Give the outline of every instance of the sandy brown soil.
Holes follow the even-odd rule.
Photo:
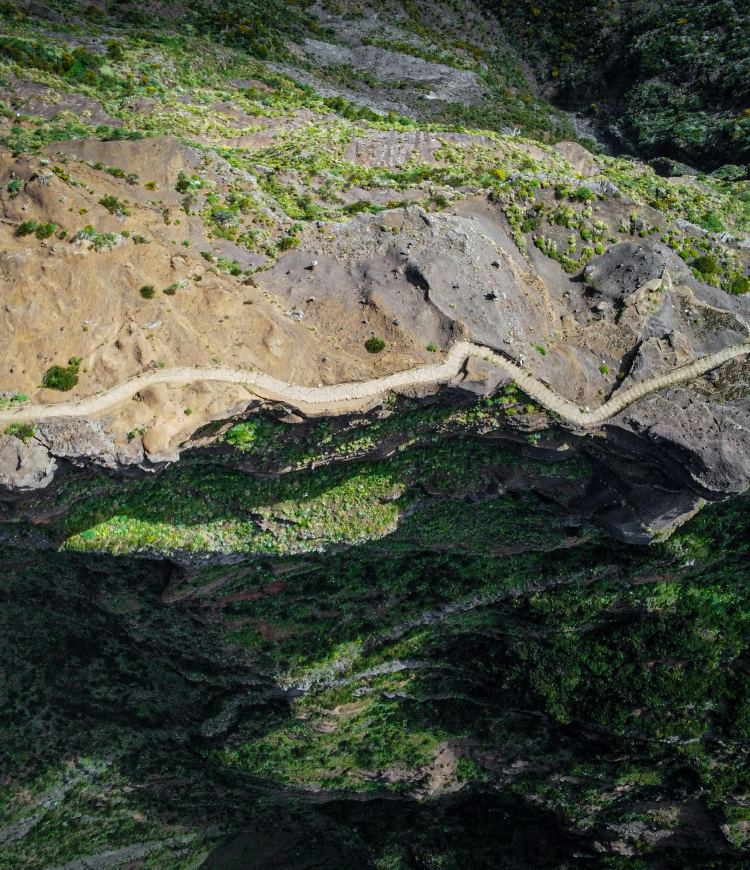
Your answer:
[[[143,446],[152,457],[167,458],[202,424],[243,410],[257,392],[241,385],[261,374],[297,390],[369,382],[439,362],[461,342],[472,341],[516,362],[542,388],[574,409],[600,407],[611,394],[747,340],[748,333],[728,296],[699,287],[671,251],[658,243],[618,245],[595,262],[596,293],[532,247],[526,260],[516,248],[502,207],[480,196],[461,200],[444,213],[428,212],[417,206],[360,214],[345,223],[307,224],[299,246],[253,277],[243,272],[266,258],[213,236],[199,213],[185,213],[175,186],[180,170],[204,179],[219,201],[233,189],[242,189],[257,200],[259,210],[274,208],[251,174],[236,170],[214,153],[203,154],[166,136],[138,141],[81,140],[48,147],[42,156],[1,154],[0,269],[5,328],[0,334],[0,395],[27,394],[33,406],[82,400],[144,376],[143,389],[127,387],[127,401],[107,404],[106,430],[125,451],[135,431],[145,431]],[[387,139],[362,136],[380,150],[352,155],[367,161],[400,162],[408,151],[432,153],[439,142],[413,136]],[[82,358],[79,384],[66,394],[39,386],[50,365],[66,365],[72,357]],[[45,240],[17,234],[20,223],[55,223],[56,234]],[[613,227],[629,206],[611,199],[596,207],[600,217]],[[112,239],[100,246],[77,235],[87,225]],[[112,214],[99,201],[106,196],[116,196],[128,214]],[[383,353],[368,353],[364,344],[374,335],[386,341]],[[294,403],[292,392],[271,388],[272,399]],[[234,276],[212,258],[222,256],[237,263]],[[483,147],[487,144],[466,136],[453,147]],[[118,167],[131,181],[92,166]],[[12,181],[24,183],[14,197],[6,187]],[[143,286],[154,288],[154,299],[142,298]],[[180,378],[156,377],[161,369]],[[383,393],[376,383],[367,397]],[[565,156],[584,159],[575,148]]]

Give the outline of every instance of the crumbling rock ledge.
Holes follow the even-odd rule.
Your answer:
[[[389,392],[426,395],[444,388],[483,397],[512,381],[550,413],[570,442],[559,449],[578,451],[585,441],[595,469],[587,493],[575,503],[560,505],[583,521],[594,522],[625,542],[643,544],[663,538],[709,501],[717,501],[745,490],[750,480],[750,462],[743,435],[745,428],[732,418],[732,406],[710,406],[679,387],[750,353],[750,344],[733,345],[637,383],[616,393],[597,409],[579,409],[506,356],[465,340],[454,345],[442,362],[362,382],[310,388],[286,383],[263,373],[222,369],[176,369],[156,371],[125,382],[103,394],[75,402],[43,406],[27,406],[0,414],[0,422],[36,422],[36,433],[25,441],[9,434],[0,440],[0,486],[10,491],[27,492],[49,486],[59,466],[91,467],[118,473],[153,471],[179,458],[180,443],[167,452],[157,428],[119,448],[96,415],[109,412],[147,386],[158,383],[181,384],[200,379],[241,383],[257,397],[296,408],[302,414],[315,417],[363,412],[380,403]],[[533,445],[522,440],[513,447],[542,462],[566,458],[572,454],[554,451],[552,444]]]

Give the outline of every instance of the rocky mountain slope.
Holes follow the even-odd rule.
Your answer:
[[[675,174],[672,161],[690,164],[700,170],[713,171],[731,163],[731,173],[743,177],[750,150],[750,112],[748,108],[748,74],[750,67],[748,40],[750,20],[745,2],[668,2],[657,5],[637,0],[584,5],[558,0],[511,3],[504,0],[491,0],[489,6],[498,14],[514,44],[521,48],[537,71],[544,96],[582,114],[581,124],[589,125],[615,149],[656,159],[665,172]]]
[[[742,867],[747,860],[746,491],[749,481],[750,211],[741,137],[725,137],[733,95],[689,149],[664,103],[654,103],[659,135],[633,115],[631,93],[646,68],[633,66],[610,87],[617,59],[661,30],[638,5],[600,34],[584,15],[578,47],[564,63],[551,46],[570,37],[572,6],[484,7],[468,2],[353,3],[63,4],[0,4],[0,805],[0,867],[255,870],[274,867]],[[582,75],[599,75],[608,50],[607,103],[581,117]],[[711,96],[697,68],[681,125]]]

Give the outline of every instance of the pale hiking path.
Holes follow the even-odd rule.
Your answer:
[[[174,368],[158,370],[130,379],[103,393],[76,401],[44,405],[26,405],[18,409],[0,411],[0,426],[16,422],[34,422],[50,418],[82,418],[103,415],[150,385],[164,383],[176,386],[201,381],[242,384],[259,397],[285,403],[312,415],[322,415],[329,411],[341,411],[390,392],[423,385],[444,384],[456,378],[469,356],[488,359],[509,374],[520,388],[542,406],[574,426],[585,428],[603,423],[640,398],[664,388],[691,380],[735,357],[750,353],[750,343],[732,346],[629,388],[594,410],[583,411],[573,403],[557,394],[517,364],[488,348],[463,340],[451,348],[442,362],[361,382],[315,387],[307,387],[287,383],[261,372],[212,368]]]

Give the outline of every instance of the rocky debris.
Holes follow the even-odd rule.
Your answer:
[[[701,227],[682,218],[676,218],[674,222],[678,228],[692,232],[703,236],[707,235],[707,231]]]
[[[13,491],[25,491],[45,488],[53,479],[58,463],[41,443],[33,438],[22,440],[12,435],[0,436],[0,486]]]
[[[678,331],[674,330],[664,338],[648,337],[640,346],[629,373],[629,377],[632,382],[640,382],[664,373],[669,370],[692,361],[693,357],[692,349],[686,336]]]
[[[353,139],[346,152],[345,159],[363,166],[378,166],[393,168],[406,164],[413,160],[430,164],[437,165],[436,153],[447,145],[465,149],[481,147],[492,148],[496,144],[487,136],[458,133],[432,133],[420,131],[384,131],[366,130],[364,134]]]
[[[506,372],[490,362],[477,357],[470,357],[466,362],[464,371],[455,379],[451,382],[451,386],[475,396],[488,396],[507,385],[511,382],[511,376]]]
[[[387,83],[404,82],[429,86],[433,91],[426,97],[469,105],[481,102],[485,94],[474,72],[427,61],[420,58],[369,45],[359,46],[352,48],[307,38],[304,42],[304,51],[320,66],[342,66],[369,72],[378,80]]]
[[[658,157],[647,161],[658,175],[667,178],[685,176],[698,176],[698,170],[678,161],[663,157]]]
[[[367,91],[357,90],[339,85],[332,87],[326,84],[325,79],[291,64],[275,62],[266,63],[269,70],[288,76],[301,83],[313,87],[322,97],[342,97],[348,101],[363,106],[380,115],[386,115],[392,112],[396,114],[410,116],[414,114],[407,103],[402,100],[403,92],[398,90],[395,86],[389,91]],[[304,64],[309,64],[308,59],[304,56]]]
[[[54,419],[42,420],[36,427],[36,439],[48,450],[51,455],[79,466],[93,464],[112,469],[116,467],[117,459],[114,440],[110,433],[105,432],[101,421],[81,419]]]
[[[578,143],[570,141],[564,141],[558,143],[553,147],[568,161],[576,172],[587,178],[600,174],[600,168],[593,158],[592,154],[588,150]]]
[[[551,181],[555,183],[564,182],[567,186],[576,188],[585,187],[593,193],[608,196],[613,196],[617,197],[621,196],[621,191],[615,184],[608,179],[595,179],[585,178],[581,179],[566,175],[553,175],[546,172],[540,171],[535,173],[523,172],[514,172],[509,177],[509,181],[513,181],[519,178],[533,178],[539,181]]]

